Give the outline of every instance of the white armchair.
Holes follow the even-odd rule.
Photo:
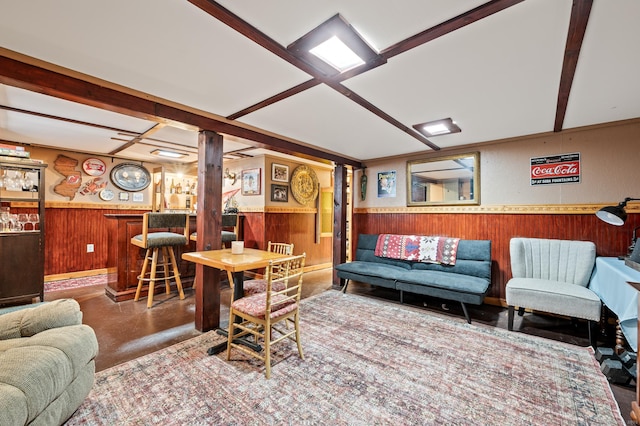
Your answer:
[[[526,308],[536,311],[546,312],[575,318],[588,320],[590,345],[596,348],[596,339],[592,330],[600,319],[602,303],[598,296],[588,288],[589,282],[595,262],[595,244],[588,241],[579,241],[527,238],[512,238],[510,242],[511,265],[513,278],[506,285],[506,299],[508,306],[508,329],[513,331],[514,308],[518,307],[520,317]]]

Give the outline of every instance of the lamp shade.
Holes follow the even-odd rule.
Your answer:
[[[610,206],[604,207],[597,212],[596,216],[603,221],[609,224],[617,226],[621,226],[625,223],[627,216],[626,212],[624,210],[624,205],[620,205],[616,206]]]

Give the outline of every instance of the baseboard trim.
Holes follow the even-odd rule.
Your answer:
[[[67,273],[47,275],[44,278],[44,282],[47,282],[60,280],[86,277],[111,273],[116,271],[116,267],[112,268],[103,268],[91,270],[80,271]]]

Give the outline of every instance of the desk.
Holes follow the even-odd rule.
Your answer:
[[[620,328],[631,348],[637,352],[638,344],[638,293],[634,288],[627,284],[627,281],[640,282],[640,272],[625,265],[623,260],[613,257],[597,257],[594,271],[591,278],[589,288],[597,294],[603,302],[618,318]]]
[[[266,267],[271,260],[287,257],[289,256],[257,249],[245,248],[242,254],[232,254],[230,249],[225,249],[183,253],[181,259],[233,273],[234,289],[233,301],[244,296],[243,284],[244,278],[244,271]],[[214,354],[226,349],[226,341],[224,343],[213,347],[208,350],[209,355]],[[227,334],[226,330],[217,329],[218,333],[223,334]]]

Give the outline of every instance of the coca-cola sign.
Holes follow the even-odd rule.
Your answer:
[[[580,182],[580,153],[570,153],[551,156],[531,158],[530,167],[530,173],[531,185],[557,184],[560,183],[576,183]]]

